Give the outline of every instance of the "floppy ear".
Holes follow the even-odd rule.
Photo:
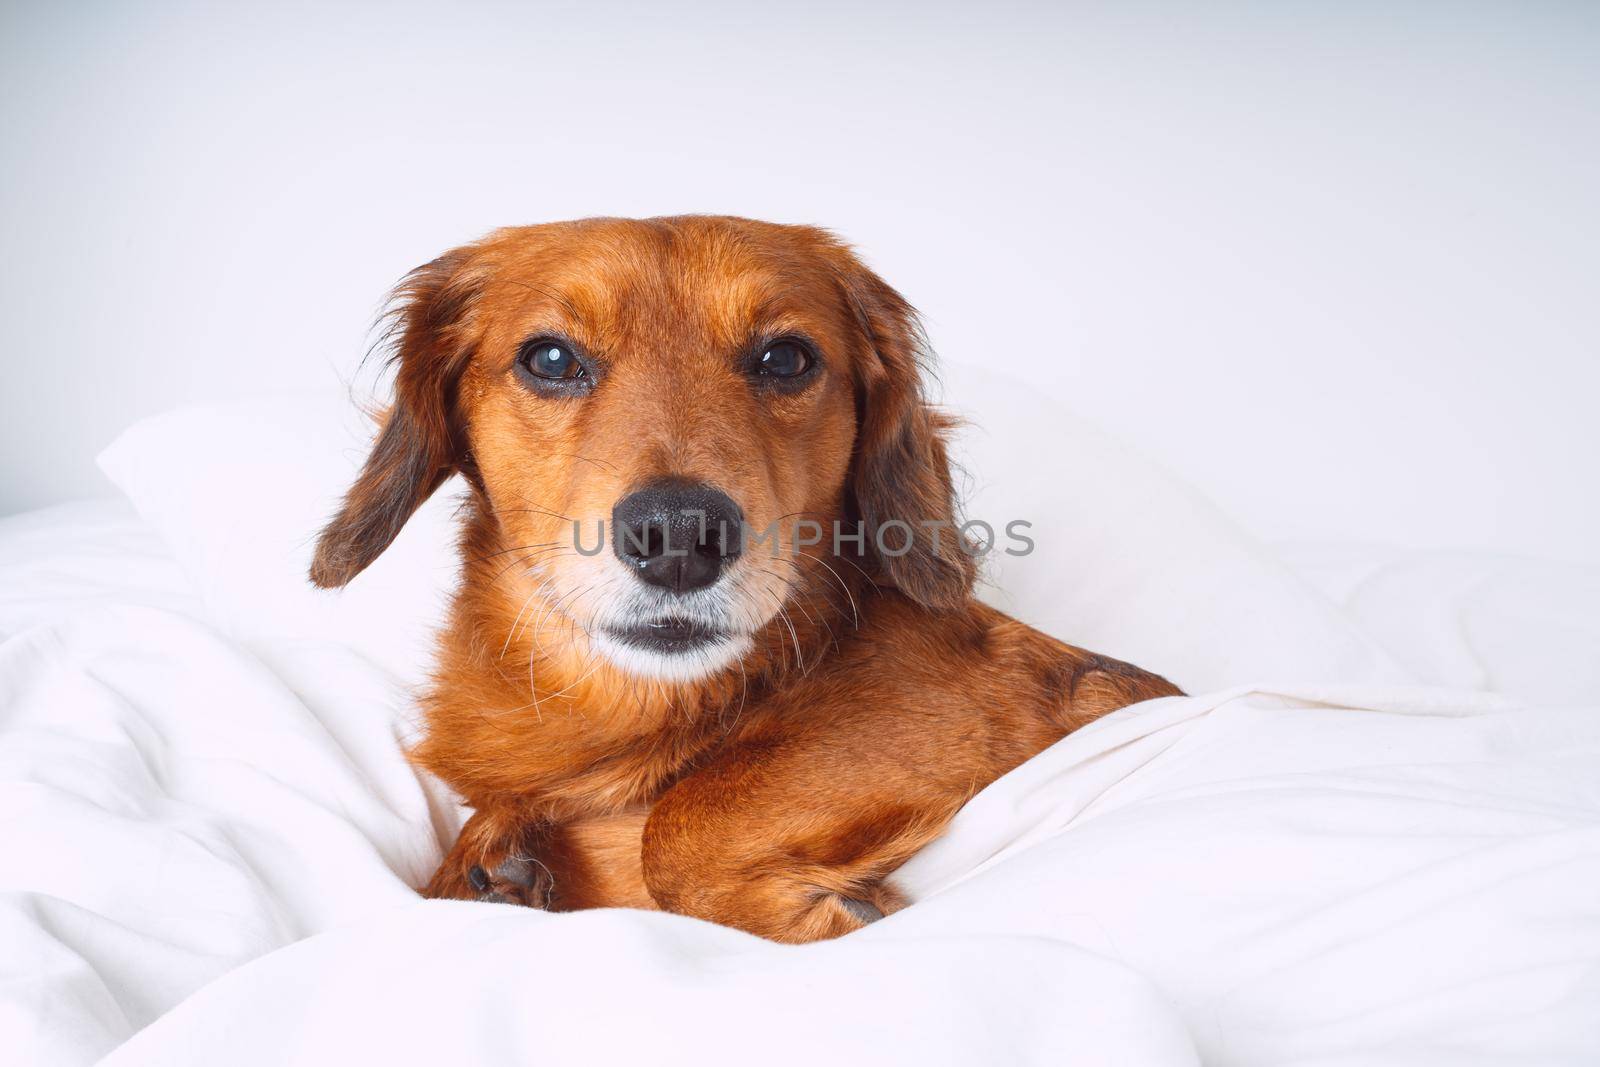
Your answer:
[[[923,397],[920,365],[926,349],[914,308],[880,278],[856,262],[847,274],[846,291],[857,318],[870,343],[871,351],[861,370],[858,388],[859,423],[852,486],[855,503],[867,532],[868,552],[877,560],[879,576],[919,603],[932,608],[958,607],[969,597],[977,568],[960,532],[945,436],[955,421],[932,408]],[[896,556],[909,535],[900,522],[910,527],[908,550]]]
[[[394,341],[391,362],[397,364],[393,402],[362,470],[343,500],[339,513],[322,529],[310,571],[311,582],[322,588],[342,587],[368,566],[390,545],[413,512],[442,484],[463,459],[454,409],[456,386],[471,353],[462,329],[476,289],[461,271],[469,253],[463,249],[449,253],[409,273],[391,294],[385,338]]]

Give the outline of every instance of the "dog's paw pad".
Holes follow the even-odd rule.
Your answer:
[[[884,917],[884,912],[871,902],[842,896],[838,898],[841,906],[854,918],[865,924],[874,922]]]
[[[509,857],[494,869],[494,880],[506,883],[521,889],[530,890],[537,888],[542,878],[547,873],[543,865],[532,859]]]
[[[539,908],[547,906],[552,881],[545,866],[534,859],[511,856],[487,870],[483,865],[474,865],[467,871],[467,879],[481,902],[510,903]]]

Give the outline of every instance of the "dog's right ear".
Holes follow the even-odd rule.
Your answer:
[[[465,459],[455,404],[457,383],[472,353],[467,328],[477,287],[465,269],[471,250],[460,248],[410,272],[390,297],[385,338],[393,343],[391,362],[397,365],[393,401],[363,468],[335,516],[321,532],[310,571],[311,582],[322,588],[342,587],[373,562],[392,542],[408,519]]]

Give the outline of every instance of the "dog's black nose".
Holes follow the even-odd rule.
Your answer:
[[[742,548],[742,511],[730,497],[708,485],[670,478],[650,484],[618,501],[613,510],[612,547],[617,558],[634,569],[644,582],[680,593],[701,589],[715,582],[724,566],[738,557]]]

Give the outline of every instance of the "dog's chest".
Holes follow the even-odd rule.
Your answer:
[[[640,804],[650,804],[700,759],[716,748],[723,740],[723,732],[713,725],[687,723],[646,732],[595,730],[581,740],[573,739],[549,753],[560,760],[547,779],[540,799],[553,815],[619,811]]]

